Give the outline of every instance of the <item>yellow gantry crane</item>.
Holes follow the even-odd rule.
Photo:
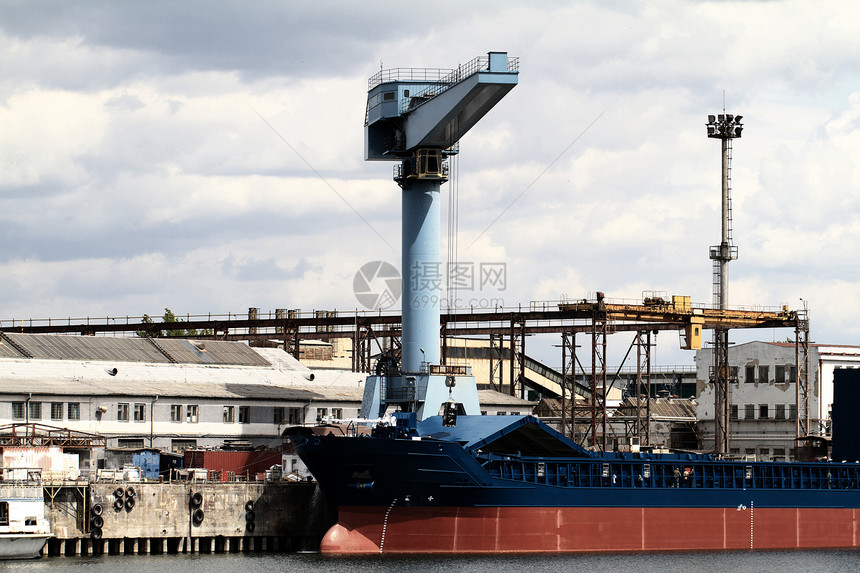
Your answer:
[[[714,308],[692,305],[689,296],[674,295],[668,300],[661,296],[644,297],[641,304],[614,303],[606,301],[603,293],[598,292],[595,300],[585,300],[559,303],[559,310],[569,318],[590,319],[592,328],[592,361],[590,409],[591,413],[590,429],[591,445],[605,450],[607,426],[605,395],[606,381],[606,334],[618,330],[647,330],[651,324],[662,328],[677,328],[681,333],[681,349],[702,349],[702,334],[705,329],[725,332],[733,328],[794,328],[796,357],[798,373],[796,395],[798,414],[796,433],[798,437],[806,435],[809,429],[808,350],[809,326],[805,311],[794,311],[783,305],[779,310],[761,310]],[[729,417],[729,384],[733,381],[727,358],[727,349],[715,343],[715,352],[724,352],[726,356],[715,357],[714,365],[724,364],[724,371],[717,372],[717,365],[710,376],[715,386],[715,424],[718,432],[723,428],[727,448]],[[645,435],[643,443],[647,443],[648,421],[650,415],[647,411],[638,415],[642,420],[639,431]],[[638,397],[639,408],[647,408],[648,400]],[[570,351],[575,353],[575,344],[570,344]],[[641,344],[650,348],[650,340]]]
[[[683,327],[686,336],[681,348],[694,350],[702,348],[702,330],[719,327],[728,328],[773,328],[796,327],[798,323],[798,312],[790,310],[785,305],[778,311],[726,309],[695,307],[691,304],[689,296],[672,295],[670,302],[661,297],[645,297],[642,304],[622,304],[605,302],[602,293],[597,293],[597,302],[587,300],[559,304],[560,311],[582,314],[582,318],[596,318],[610,323],[619,322],[632,322],[655,323]]]

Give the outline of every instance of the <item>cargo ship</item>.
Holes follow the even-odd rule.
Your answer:
[[[475,381],[468,367],[445,365],[440,352],[440,294],[424,271],[441,268],[439,194],[448,174],[445,158],[456,152],[456,142],[517,84],[519,63],[504,52],[491,52],[447,72],[401,68],[381,71],[370,78],[365,121],[365,160],[396,161],[393,177],[402,191],[402,335],[398,353],[383,354],[365,385],[361,416],[373,420],[395,410],[392,423],[378,423],[369,435],[293,435],[294,448],[338,511],[338,522],[323,536],[320,551],[331,553],[425,553],[663,551],[857,547],[860,515],[860,465],[855,463],[730,461],[693,453],[627,453],[591,451],[581,447],[532,416],[481,416]],[[683,308],[687,339],[700,343],[705,317],[687,303]],[[601,294],[585,316],[608,321],[608,307]],[[636,313],[621,304],[616,320],[649,320],[648,308]],[[356,278],[357,293],[371,290]]]
[[[338,520],[321,541],[321,552],[338,553],[628,552],[857,547],[860,522],[860,464],[827,462],[759,462],[718,460],[708,454],[595,452],[583,448],[532,416],[459,416],[453,424],[440,415],[417,421],[414,413],[395,414],[395,424],[377,426],[370,436],[293,436],[295,449],[338,509]]]

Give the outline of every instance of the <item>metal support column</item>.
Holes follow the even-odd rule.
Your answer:
[[[498,335],[491,333],[489,339],[490,343],[489,370],[489,383],[494,390],[501,392],[503,383],[503,364],[504,358],[503,354],[504,348],[504,340],[502,335]]]
[[[592,331],[592,368],[590,385],[592,394],[591,409],[591,422],[592,426],[591,445],[600,447],[601,451],[606,451],[607,441],[607,422],[606,399],[607,377],[606,352],[607,348],[607,324],[604,320],[594,319]]]
[[[561,332],[562,344],[562,365],[561,404],[561,417],[560,430],[562,434],[572,439],[574,438],[575,416],[574,416],[576,400],[575,392],[573,389],[575,386],[575,332],[566,330]]]
[[[796,437],[808,436],[811,432],[811,414],[809,404],[810,389],[809,380],[809,321],[805,310],[798,312],[798,321],[795,330],[796,391],[797,416],[796,423]]]
[[[714,363],[711,378],[714,382],[715,402],[715,434],[714,453],[718,455],[729,452],[730,434],[729,421],[731,369],[728,358],[728,328],[718,327],[714,329]]]
[[[509,338],[510,342],[510,354],[509,373],[510,377],[509,379],[510,383],[509,394],[514,397],[515,393],[515,381],[516,377],[515,372],[515,363],[517,352],[514,316],[512,312],[510,320]]]
[[[650,445],[651,413],[650,409],[651,389],[651,330],[647,331],[639,331],[636,336],[637,356],[637,376],[636,381],[637,417],[636,432],[640,445]]]

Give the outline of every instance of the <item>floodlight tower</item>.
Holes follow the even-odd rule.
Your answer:
[[[440,366],[440,312],[445,269],[440,258],[440,190],[447,177],[447,157],[461,137],[472,127],[518,83],[518,60],[502,52],[491,52],[453,70],[401,68],[381,71],[369,79],[365,127],[365,160],[395,161],[394,178],[402,190],[402,340],[400,365],[384,364],[367,381],[362,409],[363,417],[379,417],[390,404],[417,413],[419,419],[438,414],[441,404],[452,401],[463,406],[460,411],[469,414],[480,414],[476,387],[468,369]]]
[[[724,310],[728,307],[728,262],[737,259],[737,247],[732,244],[731,185],[731,165],[732,139],[741,137],[743,127],[741,123],[742,117],[724,113],[708,116],[707,131],[708,137],[721,140],[722,156],[722,191],[721,244],[710,247],[710,258],[713,262],[713,303],[715,307]],[[730,407],[729,394],[731,370],[728,360],[728,329],[719,327],[714,329],[714,364],[712,376],[715,384],[715,445],[714,450],[715,454],[727,453],[729,449],[729,439]]]

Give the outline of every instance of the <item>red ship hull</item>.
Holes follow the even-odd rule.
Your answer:
[[[532,552],[536,553],[674,551],[769,549],[847,548],[858,547],[858,510],[851,508],[741,508],[559,508],[507,507],[485,508],[394,507],[340,507],[338,523],[326,534],[321,545],[321,552],[336,554],[378,553],[455,553]]]

